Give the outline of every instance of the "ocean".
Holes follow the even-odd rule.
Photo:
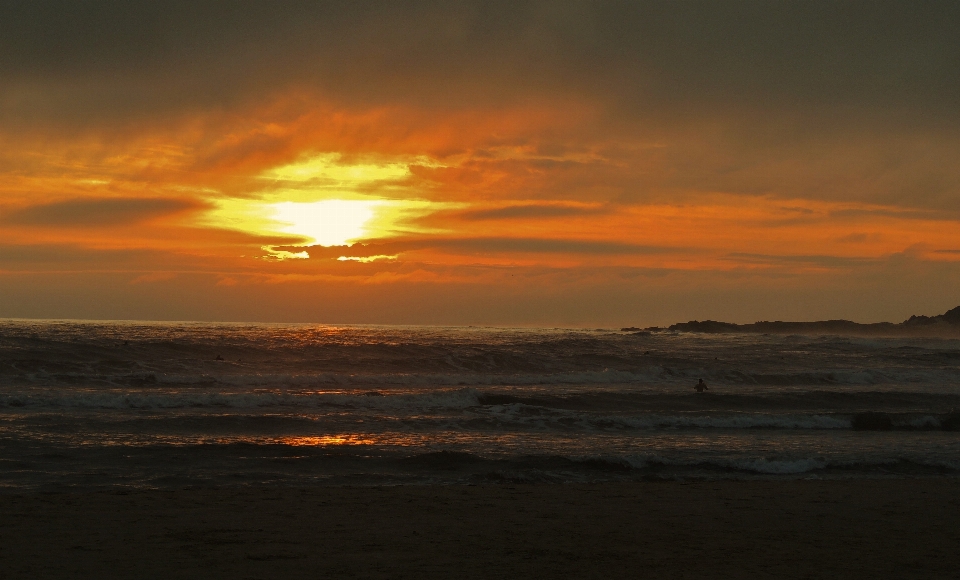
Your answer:
[[[195,486],[461,484],[661,480],[905,477],[957,477],[960,473],[960,339],[894,338],[551,329],[0,320],[0,491],[106,488],[179,488]],[[693,387],[701,377],[710,390],[698,394]]]

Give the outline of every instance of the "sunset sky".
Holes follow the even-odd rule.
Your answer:
[[[865,322],[939,313],[960,304],[960,2],[743,1],[733,2],[261,2],[7,1],[0,4],[0,317],[575,326],[653,325],[708,318],[739,322],[844,318]]]

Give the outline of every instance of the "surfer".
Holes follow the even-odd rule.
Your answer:
[[[704,382],[702,378],[700,378],[694,388],[698,393],[702,393],[705,390],[709,390],[705,382]]]

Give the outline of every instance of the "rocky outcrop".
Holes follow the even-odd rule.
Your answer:
[[[914,326],[921,326],[941,323],[945,323],[955,325],[960,325],[960,305],[940,315],[930,317],[921,315],[914,315],[902,323],[903,325]]]
[[[736,324],[710,320],[700,321],[695,320],[671,325],[668,330],[684,332],[717,333],[811,334],[865,335],[869,336],[890,335],[900,335],[919,336],[923,335],[944,336],[960,336],[960,305],[939,316],[912,316],[904,322],[898,324],[886,322],[880,323],[863,324],[845,320],[833,320],[809,322],[761,321],[750,324]]]

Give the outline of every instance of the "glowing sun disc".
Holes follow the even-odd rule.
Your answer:
[[[291,202],[281,202],[272,204],[273,218],[280,226],[280,231],[309,238],[316,244],[327,246],[346,245],[352,241],[366,237],[366,226],[375,215],[375,209],[384,202],[367,200],[342,200],[334,199],[307,203]]]

